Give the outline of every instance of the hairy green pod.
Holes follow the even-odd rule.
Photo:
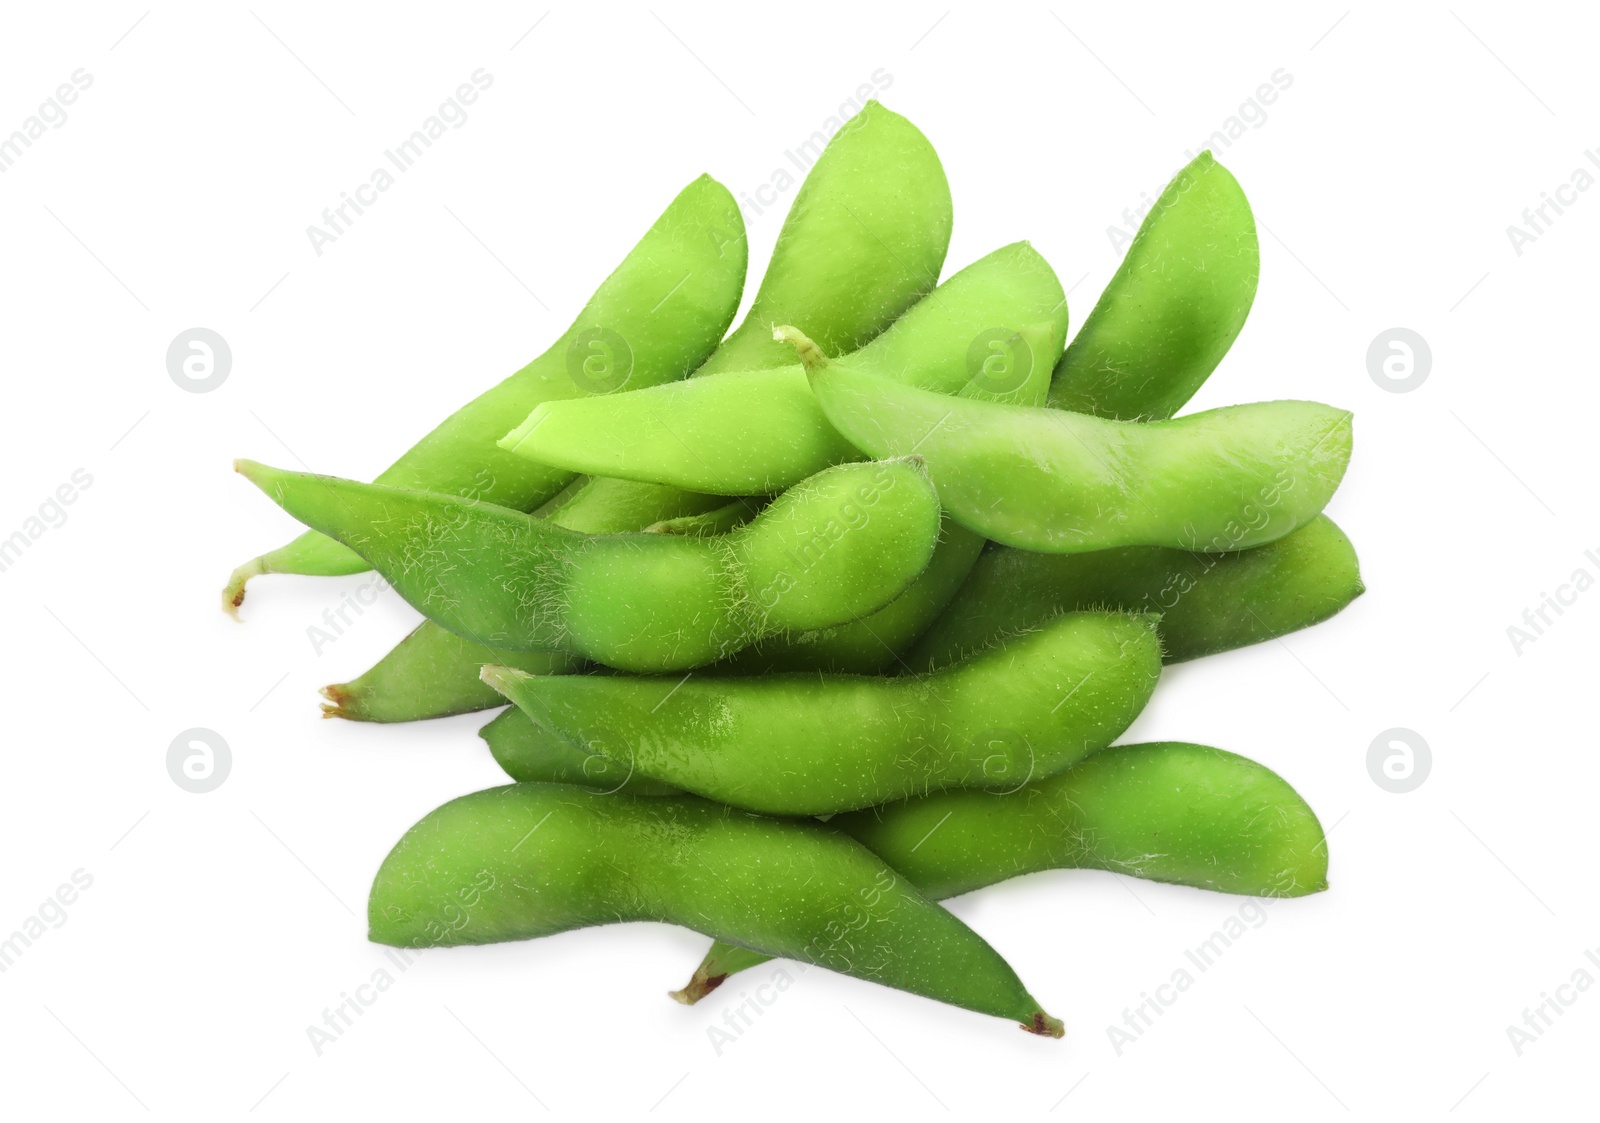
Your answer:
[[[1081,613],[1061,617],[1010,643],[934,674],[885,678],[842,675],[784,675],[741,677],[534,676],[508,668],[486,666],[483,677],[544,727],[589,752],[608,756],[641,775],[747,810],[776,815],[825,815],[951,787],[1017,788],[1033,777],[1054,773],[1112,742],[1144,708],[1159,675],[1160,657],[1153,619],[1125,614]]]
[[[1176,174],[1145,218],[1117,271],[1056,367],[1049,405],[1119,420],[1158,420],[1172,417],[1192,397],[1224,357],[1244,325],[1256,293],[1259,276],[1259,246],[1252,211],[1238,182],[1207,150]]]
[[[835,830],[750,816],[694,797],[642,798],[559,785],[517,784],[467,795],[441,806],[410,829],[385,858],[368,900],[370,939],[405,948],[447,947],[529,939],[602,924],[644,919],[680,924],[765,954],[784,956],[974,1011],[1016,1020],[1031,1032],[1060,1037],[1061,1023],[1044,1012],[998,953],[961,921],[924,897],[865,847]]]
[[[373,565],[408,603],[449,630],[487,646],[578,653],[617,669],[646,672],[689,669],[722,659],[766,634],[822,628],[860,618],[891,602],[926,568],[938,538],[938,503],[919,465],[901,460],[830,468],[779,497],[752,522],[721,538],[690,538],[659,534],[582,535],[553,526],[547,520],[477,501],[291,472],[241,460],[236,467],[297,519],[350,545]]]
[[[1285,401],[1226,407],[1163,422],[1120,422],[1069,412],[949,398],[834,364],[808,373],[819,402],[833,425],[869,457],[915,454],[924,459],[946,510],[962,525],[996,542],[1041,553],[1076,553],[1138,544],[1214,552],[1238,550],[1275,540],[1314,518],[1333,495],[1348,465],[1352,437],[1350,412],[1315,403]]]
[[[780,231],[767,271],[745,319],[696,374],[703,376],[724,371],[748,371],[793,364],[793,354],[769,338],[772,324],[799,319],[811,325],[822,345],[840,354],[858,349],[936,285],[951,235],[952,207],[948,183],[934,147],[913,123],[872,100],[835,133],[807,174]]]

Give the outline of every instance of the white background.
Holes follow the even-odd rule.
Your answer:
[[[0,179],[6,401],[0,537],[17,529],[78,468],[94,483],[0,580],[8,636],[6,777],[0,793],[0,936],[22,925],[78,869],[94,882],[0,977],[0,1100],[8,1117],[307,1118],[645,1112],[682,1116],[1071,1112],[1087,1118],[1287,1111],[1299,1118],[1533,1115],[1589,1093],[1600,995],[1586,991],[1519,1057],[1506,1032],[1600,947],[1592,850],[1598,593],[1586,593],[1518,654],[1506,629],[1593,559],[1594,257],[1600,190],[1585,195],[1518,256],[1505,231],[1600,146],[1591,81],[1595,23],[1570,8],[1262,6],[881,7],[867,4],[586,9],[512,5],[448,14],[265,1],[261,4],[9,6],[1,28],[0,133],[15,128],[80,66],[94,84]],[[319,1056],[306,1030],[385,962],[364,935],[364,898],[376,865],[405,827],[445,799],[501,781],[470,717],[392,728],[319,721],[314,689],[367,668],[415,618],[391,593],[318,654],[307,630],[368,578],[259,580],[237,625],[217,609],[229,568],[292,533],[290,521],[228,468],[235,455],[367,478],[449,411],[544,348],[677,190],[703,170],[750,193],[880,67],[893,79],[881,99],[919,124],[942,153],[957,208],[948,272],[1015,238],[1031,238],[1069,286],[1076,327],[1119,261],[1107,233],[1281,67],[1294,79],[1260,124],[1217,153],[1248,190],[1261,227],[1262,284],[1249,325],[1193,407],[1284,397],[1319,399],[1356,411],[1356,457],[1330,512],[1357,542],[1369,592],[1335,621],[1278,642],[1174,668],[1128,739],[1185,738],[1237,750],[1276,768],[1305,794],[1331,830],[1332,890],[1275,906],[1120,1056],[1106,1034],[1244,902],[1094,873],[1045,874],[955,902],[1070,1028],[1064,1043],[841,977],[809,972],[718,1053],[707,1031],[775,968],[757,969],[690,1011],[664,998],[699,959],[702,938],[658,925],[589,930],[533,944],[427,954]],[[495,82],[454,130],[320,258],[304,230],[481,66]],[[167,376],[168,342],[198,324],[222,333],[234,356],[225,385],[194,395]],[[196,725],[222,734],[234,761],[221,788],[195,796],[167,776],[168,743]],[[1415,730],[1432,747],[1432,773],[1410,794],[1387,793],[1368,774],[1369,743],[1394,726]],[[1396,395],[1368,376],[1368,344],[1395,325],[1422,333],[1434,362],[1421,388]],[[749,221],[752,283],[764,266],[787,200]]]

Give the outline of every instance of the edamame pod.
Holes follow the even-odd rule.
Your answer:
[[[947,252],[952,223],[952,202],[944,171],[932,144],[910,121],[872,100],[856,115],[845,122],[810,168],[780,231],[767,271],[745,319],[696,373],[701,376],[724,371],[750,371],[793,364],[793,354],[770,340],[771,324],[801,318],[834,353],[852,352],[874,337],[936,285]]]
[[[730,495],[774,493],[830,465],[860,456],[822,414],[792,351],[785,366],[758,372],[731,371],[599,401],[541,404],[501,446],[551,466],[603,476],[667,483],[698,491]],[[1024,241],[993,252],[943,283],[869,344],[837,362],[933,391],[1038,405],[1043,403],[1067,328],[1067,303],[1053,269]],[[1030,328],[1026,341],[1015,334]]]
[[[919,463],[899,460],[841,466],[819,474],[779,497],[752,522],[723,537],[698,539],[658,534],[580,535],[521,512],[465,499],[285,471],[242,460],[236,467],[291,514],[356,549],[418,610],[453,632],[489,646],[576,653],[625,671],[687,670],[726,657],[764,635],[834,626],[872,613],[899,595],[927,565],[938,536],[940,509]]]
[[[1259,276],[1259,248],[1253,215],[1239,183],[1206,151],[1177,173],[1144,219],[1119,268],[1056,367],[1049,405],[1119,420],[1158,420],[1172,417],[1192,397],[1224,357],[1244,325],[1256,293]]]
[[[412,827],[385,858],[368,901],[371,940],[408,949],[528,939],[596,925],[633,920],[679,923],[744,947],[809,963],[981,1013],[1015,1020],[1032,1033],[1061,1037],[1061,1023],[1044,1012],[998,953],[962,922],[915,891],[905,879],[853,839],[824,827],[764,819],[691,797],[643,798],[560,785],[518,784],[479,792],[446,803]]]
[[[1343,532],[1324,515],[1274,542],[1244,551],[1208,554],[1151,547],[1128,547],[1082,554],[1048,555],[990,544],[944,611],[903,658],[914,669],[935,670],[1056,614],[1094,607],[1161,613],[1160,632],[1165,662],[1173,663],[1246,646],[1309,627],[1336,614],[1364,591],[1354,548]]]
[[[835,427],[867,456],[886,457],[915,453],[924,459],[944,507],[956,521],[994,541],[1039,553],[1076,553],[1137,544],[1216,552],[1243,549],[1275,540],[1316,517],[1332,495],[1347,468],[1351,447],[1351,413],[1316,403],[1285,401],[1226,407],[1157,423],[1118,422],[1075,413],[949,398],[895,383],[834,362],[819,362],[808,371],[816,398]]]
[[[425,620],[376,664],[350,682],[325,686],[321,692],[328,704],[322,705],[324,716],[375,722],[407,722],[476,711],[504,704],[500,695],[480,680],[479,672],[484,663],[501,663],[533,673],[555,674],[576,672],[588,664],[580,655],[532,651],[518,652],[482,645]],[[535,512],[557,526],[587,534],[619,533],[638,530],[655,519],[696,517],[722,504],[722,499],[654,485],[636,484],[622,488],[574,486]]]
[[[542,725],[581,749],[610,757],[640,774],[737,807],[774,815],[825,815],[951,787],[1015,788],[1036,776],[1054,773],[1107,745],[1126,729],[1149,699],[1161,667],[1154,618],[1116,613],[1078,613],[1057,618],[1028,635],[937,673],[893,678],[807,674],[737,677],[534,676],[509,668],[485,666],[483,677]]]
[[[1033,782],[1008,795],[973,791],[945,792],[836,817],[829,824],[862,842],[931,898],[941,900],[1029,873],[1052,869],[1100,869],[1146,879],[1259,897],[1297,897],[1326,890],[1327,852],[1325,834],[1310,807],[1288,783],[1266,767],[1230,752],[1190,743],[1164,742],[1108,748],[1057,776]],[[715,942],[688,985],[671,996],[691,1005],[730,976],[769,958],[749,949]]]
[[[540,505],[569,483],[573,473],[538,465],[498,450],[496,441],[541,401],[640,388],[683,377],[712,354],[737,309],[744,284],[747,251],[741,214],[726,187],[703,175],[684,189],[595,293],[565,333],[545,353],[447,418],[376,479],[381,484],[461,495],[526,510]],[[370,567],[354,552],[314,531],[237,568],[223,591],[224,608],[235,613],[250,577],[266,573],[336,575],[360,572]]]

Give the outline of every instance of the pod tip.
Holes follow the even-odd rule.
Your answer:
[[[489,663],[482,666],[480,670],[480,680],[504,695],[515,683],[534,677],[526,672],[507,666]]]
[[[531,437],[536,429],[545,421],[549,414],[548,403],[539,403],[520,424],[497,442],[497,447],[509,452],[517,453],[521,445]]]

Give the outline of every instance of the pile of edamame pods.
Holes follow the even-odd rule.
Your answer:
[[[1040,869],[1095,868],[1231,893],[1296,897],[1326,888],[1325,835],[1306,801],[1269,769],[1221,749],[1181,742],[1112,746],[1150,700],[1163,666],[1283,635],[1333,616],[1363,591],[1352,544],[1323,513],[1352,451],[1349,413],[1300,400],[1239,405],[1175,417],[1225,356],[1252,306],[1260,271],[1255,223],[1239,183],[1206,152],[1179,171],[1147,215],[1119,270],[1069,344],[1067,301],[1055,272],[1027,242],[1003,246],[938,283],[952,227],[950,188],[934,148],[910,121],[873,102],[835,134],[799,190],[746,319],[729,333],[745,282],[747,240],[733,196],[707,175],[686,186],[545,353],[450,416],[369,484],[239,462],[235,467],[309,530],[236,570],[223,595],[233,612],[256,574],[343,575],[374,569],[427,619],[372,669],[325,692],[327,715],[372,722],[410,721],[512,704],[481,732],[512,784],[452,800],[417,822],[384,859],[370,894],[370,939],[418,948],[508,941],[636,918],[681,923],[716,939],[679,999],[693,1003],[733,973],[772,957],[793,958],[1060,1036],[1062,1029],[994,948],[936,901]]]

